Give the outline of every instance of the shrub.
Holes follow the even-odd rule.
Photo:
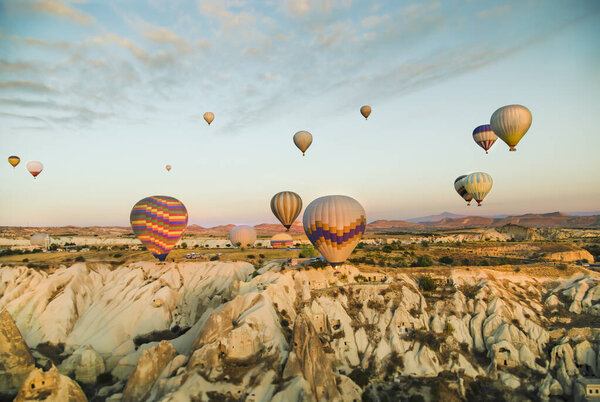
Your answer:
[[[568,265],[564,263],[561,263],[556,266],[557,269],[563,271],[561,270],[566,270],[568,267]]]
[[[181,248],[183,249],[187,249],[188,246],[186,242],[182,242],[181,244]]]
[[[29,262],[29,259],[27,258],[25,258],[21,261],[24,262]]]
[[[383,245],[382,251],[385,253],[390,253],[394,250],[393,249],[391,245],[385,245],[384,247]]]
[[[85,260],[86,259],[82,256],[78,256],[75,258],[75,262],[84,262]]]
[[[318,259],[309,264],[310,267],[317,268],[323,268],[327,266],[327,263],[322,260]]]
[[[427,247],[429,246],[429,242],[425,240],[424,239],[421,243],[421,244],[423,247]]]
[[[308,244],[304,244],[301,246],[301,250],[298,257],[302,258],[312,258],[317,256],[317,253],[313,246]]]
[[[430,256],[426,255],[422,255],[418,257],[416,261],[411,264],[411,266],[416,267],[425,267],[432,266],[433,262]]]
[[[483,260],[478,264],[481,266],[489,266],[490,264],[487,260]]]
[[[247,257],[248,259],[252,259],[256,258],[255,255],[251,254],[248,254]]]
[[[410,402],[425,402],[425,398],[422,395],[418,394],[412,394],[408,400]]]
[[[520,270],[520,267],[516,267],[515,269],[514,267],[514,272],[516,273],[520,272],[521,268]]]
[[[465,266],[469,266],[470,264],[470,263],[469,259],[465,258],[461,261],[461,265]]]
[[[450,334],[452,334],[454,331],[454,327],[448,322],[446,322],[444,329],[444,331]]]
[[[286,319],[282,319],[281,321],[281,325],[284,327],[288,327],[289,325],[289,323]]]
[[[346,281],[348,277],[347,276],[346,274],[342,274],[340,277],[341,282],[342,281]]]
[[[217,255],[213,256],[210,258],[210,261],[216,261],[220,259],[221,258]]]
[[[115,258],[119,258],[122,257],[122,254],[120,253],[117,253],[113,254],[114,259]]]
[[[366,372],[362,370],[357,368],[352,371],[349,375],[350,379],[351,379],[358,385],[362,388],[363,388],[369,384],[369,376]]]
[[[436,286],[435,282],[429,275],[425,275],[420,278],[418,282],[421,289],[422,290],[427,292],[435,290]]]
[[[354,281],[358,283],[362,283],[367,282],[367,278],[360,274],[355,276],[354,277]]]
[[[259,254],[259,258],[264,259],[265,257],[265,255],[263,254]]]
[[[439,261],[440,263],[445,264],[449,264],[449,265],[453,263],[454,261],[455,260],[451,257],[447,256],[444,256],[439,259]]]

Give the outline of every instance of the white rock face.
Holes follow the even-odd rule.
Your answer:
[[[87,384],[96,384],[97,376],[105,372],[105,366],[102,358],[89,344],[79,353],[79,357],[74,370],[76,380],[80,383]]]
[[[0,303],[13,315],[23,338],[35,346],[42,342],[63,342],[68,356],[60,366],[60,372],[91,386],[99,374],[109,371],[119,382],[100,388],[98,396],[111,400],[132,400],[171,401],[228,398],[244,400],[361,400],[363,390],[346,375],[366,381],[387,377],[389,385],[397,377],[434,377],[446,370],[457,375],[447,386],[465,399],[465,377],[490,376],[498,387],[535,392],[544,400],[554,396],[571,397],[580,391],[574,379],[585,371],[599,375],[597,342],[600,332],[586,328],[561,329],[552,333],[552,343],[565,336],[548,355],[549,323],[560,328],[560,322],[545,316],[547,306],[562,314],[558,295],[588,314],[600,313],[598,278],[583,274],[567,279],[555,279],[559,286],[549,290],[547,280],[484,270],[469,272],[457,269],[451,272],[452,283],[426,295],[420,292],[414,276],[401,272],[390,274],[384,282],[357,284],[351,279],[362,272],[347,264],[337,273],[330,268],[319,270],[281,270],[281,262],[270,262],[257,271],[248,263],[196,262],[160,265],[143,262],[115,268],[97,264],[77,264],[50,274],[25,268],[0,268]],[[506,373],[514,366],[521,367],[523,378]],[[488,356],[485,363],[471,355],[475,350]],[[531,383],[540,373],[547,376],[540,384]],[[349,279],[341,280],[340,273],[345,271]],[[447,278],[435,278],[444,284]],[[45,359],[38,350],[39,361]]]
[[[35,369],[29,373],[14,401],[19,402],[37,400],[43,400],[49,402],[62,402],[66,401],[73,402],[87,402],[87,398],[77,383],[69,378],[58,373],[57,368],[53,367],[46,372],[40,369]]]

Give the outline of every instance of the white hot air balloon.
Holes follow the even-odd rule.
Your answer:
[[[532,122],[532,115],[529,109],[521,105],[509,105],[500,108],[495,111],[491,117],[490,122],[491,127],[494,133],[510,147],[510,151],[516,151],[515,147],[531,126]]]
[[[464,187],[467,192],[476,200],[480,207],[482,201],[490,191],[492,187],[493,183],[492,177],[488,173],[480,172],[476,172],[468,175],[464,180]]]
[[[32,175],[35,178],[41,173],[43,169],[43,165],[41,162],[37,161],[31,161],[26,164],[27,169]]]
[[[249,246],[247,247],[253,246],[256,239],[256,231],[252,227],[244,225],[240,225],[235,227],[231,229],[229,237],[231,242],[233,246],[237,246],[238,244],[242,247]]]
[[[50,241],[50,237],[48,234],[42,233],[37,233],[39,234],[35,234],[30,237],[30,243],[32,246],[36,246],[41,247],[46,249],[49,247]]]
[[[315,247],[332,266],[340,265],[347,259],[361,239],[366,227],[366,215],[364,209],[357,201],[350,197],[341,195],[331,195],[318,198],[309,204],[304,213],[303,222],[305,233]]]
[[[302,201],[299,195],[290,191],[284,191],[276,194],[272,197],[270,205],[273,213],[286,229],[289,229],[300,213],[302,208]]]
[[[307,131],[299,131],[294,134],[293,139],[294,142],[296,146],[300,149],[303,154],[304,155],[307,149],[308,149],[312,142],[312,135]]]

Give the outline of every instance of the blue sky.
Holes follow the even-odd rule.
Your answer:
[[[324,194],[344,194],[356,198],[365,208],[368,219],[400,219],[442,212],[486,215],[560,211],[590,211],[600,209],[600,141],[596,123],[600,102],[600,3],[593,1],[414,1],[300,0],[278,1],[209,0],[187,1],[78,1],[0,2],[0,147],[6,157],[16,153],[23,161],[14,171],[6,161],[1,169],[0,225],[127,225],[131,207],[144,196],[159,194],[174,196],[186,204],[191,222],[207,226],[225,223],[251,224],[276,221],[269,210],[269,198],[278,191],[291,190],[301,195],[305,204]],[[499,140],[486,155],[471,139],[472,128],[487,123],[495,108],[517,102],[532,110],[534,124],[513,153]],[[473,171],[486,171],[494,177],[494,186],[481,208],[465,206],[452,187],[456,176]],[[291,136],[299,130],[309,130],[315,139],[305,158],[293,145]],[[46,168],[35,181],[23,166],[30,160],[41,160]],[[367,122],[358,114],[361,105],[370,104],[374,111]],[[204,111],[214,111],[216,118],[210,128],[202,119]],[[168,174],[164,168],[167,163],[174,167]]]

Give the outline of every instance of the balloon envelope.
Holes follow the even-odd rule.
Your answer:
[[[288,230],[300,213],[302,208],[302,201],[299,195],[290,191],[284,191],[276,194],[272,197],[270,205],[273,213],[282,224]]]
[[[255,230],[251,227],[246,225],[241,225],[235,227],[231,229],[230,234],[230,241],[233,246],[237,246],[239,242],[241,247],[248,246],[253,246],[256,239],[256,234]]]
[[[470,205],[470,203],[473,197],[465,190],[464,185],[465,180],[464,179],[468,176],[466,175],[462,175],[455,179],[454,184],[455,189],[459,195],[460,196],[466,201],[467,201],[467,205]]]
[[[50,237],[48,234],[42,233],[37,233],[39,234],[35,234],[30,237],[30,244],[33,246],[37,246],[46,248],[49,246],[50,242]]]
[[[352,252],[364,234],[366,227],[366,215],[364,209],[357,201],[350,197],[341,195],[331,195],[318,198],[310,203],[304,212],[303,223],[306,235],[315,247],[331,265],[335,266],[343,263]]]
[[[360,111],[364,118],[367,119],[371,113],[372,110],[370,106],[366,105],[365,105],[361,107]]]
[[[20,162],[20,158],[17,156],[12,155],[14,156],[8,156],[8,162],[14,167],[16,167]]]
[[[498,138],[498,137],[492,130],[490,125],[479,125],[473,132],[473,138],[476,143],[488,153],[488,151]]]
[[[43,169],[43,165],[41,162],[37,161],[31,161],[26,164],[27,169],[32,175],[35,178],[40,174]]]
[[[137,202],[132,209],[130,216],[131,227],[138,238],[146,248],[149,251],[160,261],[164,261],[172,249],[180,239],[187,226],[188,220],[188,215],[185,206],[178,200],[172,197],[166,196],[151,196],[143,199]]]
[[[488,173],[480,172],[476,172],[468,175],[464,180],[464,187],[467,192],[476,200],[479,207],[482,201],[490,191],[492,187],[493,183],[492,177]]]
[[[172,167],[171,165],[166,165],[166,170],[169,171],[173,168]]]
[[[271,239],[270,241],[271,247],[276,248],[285,248],[293,246],[293,237],[286,233],[278,233],[280,234],[275,234]]]
[[[307,131],[299,131],[293,136],[293,140],[296,146],[302,151],[303,155],[312,143],[312,135]]]
[[[210,125],[214,119],[215,116],[214,115],[212,112],[205,112],[203,116],[204,120]]]
[[[521,105],[510,105],[499,108],[495,111],[491,117],[490,122],[491,127],[495,134],[506,143],[510,147],[510,151],[516,151],[515,147],[531,126],[532,120],[532,115],[529,109]]]

